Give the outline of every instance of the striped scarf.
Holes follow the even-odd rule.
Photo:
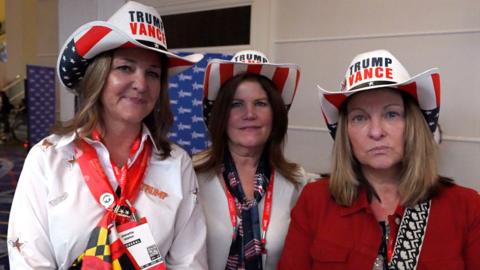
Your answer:
[[[264,150],[259,162],[254,179],[254,200],[248,200],[242,188],[238,173],[230,152],[228,150],[225,152],[223,176],[226,186],[235,199],[238,216],[237,215],[238,225],[237,232],[231,245],[227,262],[226,269],[229,270],[243,269],[248,270],[262,270],[262,249],[260,227],[260,221],[258,205],[265,193],[270,179],[270,169],[268,159],[268,154]]]

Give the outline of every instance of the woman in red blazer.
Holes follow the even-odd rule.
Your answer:
[[[432,135],[437,129],[440,100],[440,81],[437,69],[431,69],[412,77],[392,54],[384,49],[361,54],[354,58],[347,71],[341,92],[319,91],[322,111],[334,141],[331,174],[329,179],[317,181],[306,186],[292,212],[292,218],[283,253],[279,263],[279,269],[326,269],[330,270],[339,269],[437,269],[480,269],[480,196],[476,191],[459,186],[449,179],[439,176],[437,164],[437,146]]]

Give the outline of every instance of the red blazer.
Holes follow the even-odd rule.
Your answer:
[[[282,256],[279,262],[278,269],[283,270],[298,270],[319,269],[332,270],[338,269],[347,270],[371,270],[380,247],[382,235],[381,227],[375,218],[368,202],[365,190],[361,189],[358,198],[351,207],[342,207],[335,203],[329,193],[328,186],[328,180],[320,180],[306,186],[292,211],[290,224]],[[480,196],[476,191],[453,184],[454,185],[442,187],[433,199],[423,245],[417,266],[417,270],[433,269],[438,270],[455,270],[459,269],[480,270]]]

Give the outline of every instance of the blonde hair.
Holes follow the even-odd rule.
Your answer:
[[[74,132],[81,138],[89,136],[95,128],[99,128],[100,133],[104,132],[102,129],[104,125],[102,115],[102,110],[101,95],[111,68],[114,50],[110,50],[95,57],[88,67],[83,78],[76,88],[79,95],[79,109],[71,120],[65,123],[58,124],[52,131],[56,134],[63,135]],[[161,58],[161,85],[160,94],[155,104],[153,111],[148,114],[143,120],[144,124],[148,127],[156,145],[161,151],[160,155],[163,159],[170,156],[171,148],[167,135],[173,122],[173,116],[170,108],[170,104],[168,92],[168,58],[163,54],[158,54]]]
[[[81,80],[76,88],[79,100],[79,110],[77,111],[72,119],[64,123],[60,124],[54,128],[54,133],[62,135],[72,132],[76,132],[79,137],[88,137],[97,126],[103,126],[101,115],[101,111],[102,105],[100,101],[101,99],[101,94],[110,71],[113,55],[113,51],[109,51],[96,56],[94,59],[89,65],[82,80]]]
[[[402,94],[405,111],[405,130],[404,136],[405,140],[404,151],[404,156],[401,165],[401,171],[399,189],[401,204],[408,207],[416,204],[429,198],[435,190],[439,182],[438,167],[437,163],[438,155],[437,145],[434,140],[433,136],[416,102],[408,95]],[[347,127],[347,102],[340,108],[337,130],[333,148],[333,152],[330,181],[329,186],[330,192],[338,204],[345,206],[351,206],[358,195],[358,190],[361,185],[369,186],[361,171],[359,163],[353,154],[348,136]]]

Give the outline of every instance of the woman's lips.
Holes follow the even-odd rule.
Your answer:
[[[389,152],[390,147],[386,146],[377,146],[375,147],[374,147],[368,150],[369,153],[378,154],[382,154],[387,152],[388,150]]]
[[[242,130],[249,130],[258,129],[261,127],[259,126],[246,126],[244,127],[239,128]]]
[[[146,101],[142,98],[132,97],[126,97],[124,98],[128,100],[126,101],[128,101],[135,104],[144,104],[145,102]]]

